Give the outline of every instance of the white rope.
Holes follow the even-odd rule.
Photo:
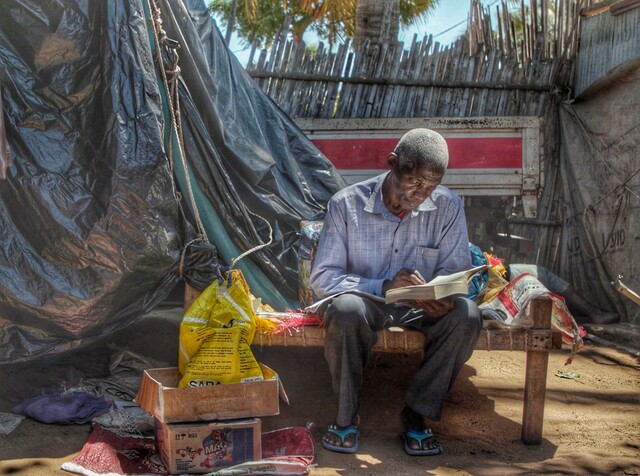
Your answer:
[[[263,217],[254,213],[247,209],[248,212],[252,215],[263,220],[266,224],[269,230],[269,238],[268,242],[254,247],[246,251],[234,259],[231,263],[230,267],[233,269],[236,263],[245,257],[254,252],[264,248],[268,246],[272,243],[273,239],[273,231],[271,226],[269,222]]]

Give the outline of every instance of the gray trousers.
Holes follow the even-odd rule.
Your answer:
[[[465,298],[455,298],[453,309],[443,317],[433,318],[420,309],[403,306],[386,305],[356,294],[341,294],[331,300],[322,312],[326,334],[325,341],[325,357],[328,363],[334,392],[338,405],[336,424],[344,427],[352,423],[358,411],[358,393],[363,377],[363,372],[370,359],[373,347],[377,340],[377,331],[392,326],[410,327],[422,331],[426,337],[424,356],[419,369],[413,377],[404,402],[415,411],[435,421],[440,419],[445,398],[463,365],[471,356],[482,327],[481,314],[474,302]]]

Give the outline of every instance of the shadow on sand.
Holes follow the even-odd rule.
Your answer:
[[[319,443],[326,425],[333,422],[335,411],[335,400],[330,389],[330,378],[321,348],[264,348],[255,350],[256,358],[278,371],[290,399],[290,405],[282,404],[280,416],[264,418],[262,423],[266,429],[314,423],[313,433],[318,444],[316,461],[319,467],[332,467],[335,471],[317,474],[425,474],[438,468],[503,468],[507,465],[538,462],[553,458],[557,447],[544,439],[541,445],[528,447],[520,441],[521,423],[495,413],[495,401],[479,391],[470,379],[477,373],[473,367],[465,365],[447,399],[442,420],[432,426],[446,451],[443,455],[427,457],[410,457],[403,452],[400,438],[401,428],[399,417],[406,388],[419,363],[419,355],[379,353],[375,355],[366,373],[360,395],[361,439],[358,453],[354,455],[332,453],[320,447]],[[521,408],[523,388],[515,389],[518,395],[514,404]]]

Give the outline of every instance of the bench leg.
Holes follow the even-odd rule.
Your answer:
[[[192,305],[195,300],[201,293],[201,291],[199,291],[185,282],[184,297],[184,312]]]
[[[542,433],[546,392],[546,383],[549,355],[549,351],[527,350],[522,432],[521,438],[524,444],[540,444],[542,440]],[[551,325],[552,304],[550,300],[535,299],[530,303],[534,323],[533,329],[549,329]]]

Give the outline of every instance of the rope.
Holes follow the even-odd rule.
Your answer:
[[[150,12],[152,12],[152,20],[151,24],[157,44],[156,52],[163,83],[167,91],[172,129],[176,131],[181,161],[185,176],[189,199],[196,222],[199,239],[209,243],[205,228],[201,219],[194,196],[185,156],[183,134],[181,124],[179,94],[177,85],[180,72],[178,64],[179,56],[177,52],[178,43],[168,38],[162,26],[161,12],[155,0],[147,0]],[[273,230],[269,222],[263,217],[252,212],[242,204],[244,209],[250,214],[264,221],[269,229],[269,239],[267,243],[258,245],[244,252],[232,260],[228,273],[233,269],[237,262],[250,254],[267,247],[273,243]],[[168,51],[172,51],[171,60],[171,69],[166,70],[162,56],[160,45],[166,46]],[[174,167],[173,156],[173,141],[169,140],[169,159],[172,172]],[[182,274],[184,254],[186,248],[193,240],[186,245],[181,258],[180,269]],[[170,76],[169,80],[167,72]]]
[[[232,270],[236,263],[245,257],[254,252],[269,246],[273,241],[273,230],[269,222],[263,217],[254,213],[247,209],[247,212],[256,217],[259,218],[265,222],[268,228],[269,232],[269,238],[268,242],[256,246],[244,252],[240,255],[232,260],[230,267]]]
[[[169,111],[172,130],[175,130],[178,138],[178,146],[186,181],[189,198],[200,238],[208,243],[208,238],[201,220],[196,202],[194,197],[184,151],[182,129],[179,121],[180,117],[179,112],[179,96],[176,84],[180,73],[180,69],[177,63],[179,59],[177,52],[177,46],[179,46],[175,41],[168,39],[166,33],[162,28],[161,12],[155,0],[146,0],[152,17],[151,24],[156,42],[156,50],[158,66],[161,73],[163,84],[167,92],[167,97],[169,104]],[[173,68],[169,71],[171,74],[171,80],[167,80],[167,72],[165,68],[161,50],[161,44],[172,50],[173,54]],[[170,139],[169,144],[169,159],[173,171],[173,143]]]
[[[190,241],[184,246],[182,251],[181,253],[179,265],[179,277],[182,278],[184,277],[184,262],[186,254],[186,252],[189,246],[195,242],[202,240],[199,238],[195,238]]]

